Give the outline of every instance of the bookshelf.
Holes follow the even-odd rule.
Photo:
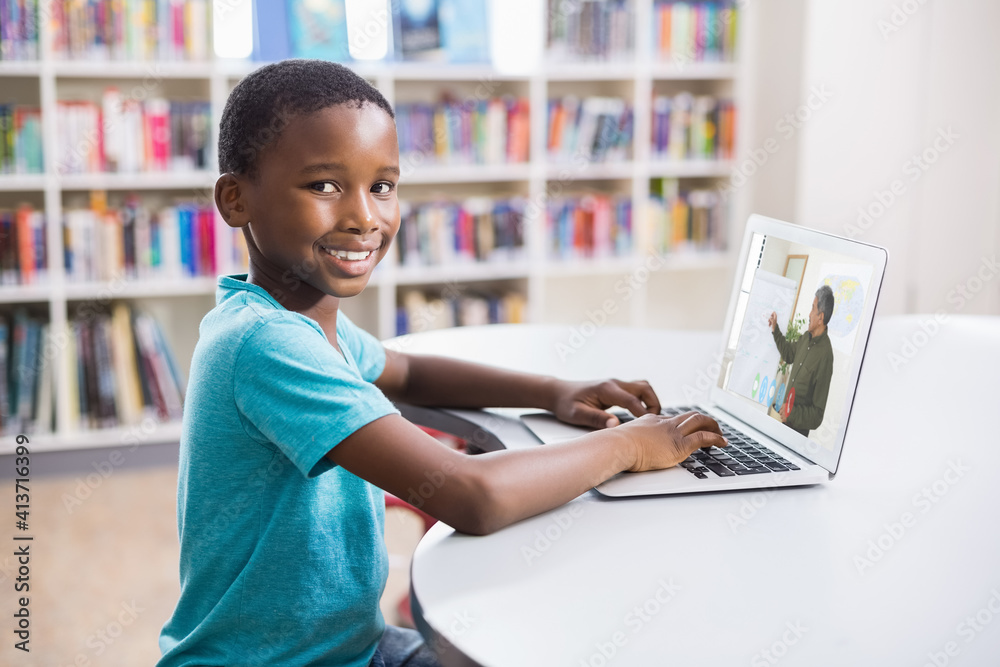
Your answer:
[[[342,307],[359,324],[382,339],[396,335],[398,309],[415,289],[427,297],[454,294],[521,294],[526,321],[578,325],[610,298],[617,301],[609,325],[670,326],[657,305],[666,295],[682,292],[695,282],[721,285],[728,280],[732,246],[740,239],[744,197],[738,190],[728,203],[720,248],[660,254],[649,249],[650,231],[645,227],[653,179],[677,179],[682,188],[713,188],[730,176],[730,159],[654,159],[650,139],[653,96],[688,92],[729,97],[740,110],[748,107],[741,85],[741,38],[733,62],[664,62],[653,53],[651,24],[655,11],[655,0],[632,0],[632,52],[606,60],[561,59],[524,73],[499,72],[489,66],[418,63],[358,63],[350,65],[380,89],[393,104],[428,103],[447,93],[456,98],[512,96],[528,101],[529,144],[526,161],[450,164],[437,161],[401,162],[400,200],[411,202],[457,202],[476,197],[524,199],[523,253],[506,261],[466,262],[453,266],[401,266],[394,252],[377,268],[368,289]],[[215,128],[230,89],[257,64],[217,59],[202,61],[98,62],[58,59],[52,51],[52,33],[41,22],[40,59],[36,61],[0,61],[1,102],[40,106],[44,138],[57,136],[56,106],[60,100],[85,99],[98,102],[108,85],[128,90],[143,86],[164,98],[209,101],[213,121],[206,169],[180,172],[59,174],[53,167],[58,159],[53,141],[43,141],[44,174],[0,174],[0,209],[12,209],[26,201],[45,213],[48,268],[46,284],[0,285],[0,310],[7,314],[20,305],[43,314],[54,337],[65,331],[80,303],[126,301],[157,318],[185,378],[201,318],[214,304],[215,280],[207,276],[168,280],[72,281],[63,269],[63,210],[82,204],[91,190],[105,191],[110,203],[134,194],[154,207],[180,201],[211,202],[216,173]],[[551,160],[548,149],[549,99],[572,96],[618,97],[630,106],[633,124],[630,150],[625,160],[564,164]],[[629,252],[612,256],[556,258],[551,255],[546,213],[549,200],[592,194],[630,199],[632,237]],[[55,431],[33,436],[34,451],[123,446],[128,443],[170,442],[179,436],[177,423],[160,423],[91,430],[71,429],[65,350],[56,350],[54,364]],[[216,249],[220,274],[245,270],[222,256],[228,244],[217,239],[231,231],[218,221]],[[746,120],[740,112],[733,155],[739,155]],[[13,437],[0,437],[0,455],[13,450]],[[629,293],[614,289],[626,280]],[[538,3],[542,16],[548,3]]]

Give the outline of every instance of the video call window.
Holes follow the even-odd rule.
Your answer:
[[[840,454],[832,451],[841,422],[857,335],[872,278],[873,265],[849,257],[775,237],[756,233],[752,238],[719,380],[720,387],[810,440],[833,456]]]

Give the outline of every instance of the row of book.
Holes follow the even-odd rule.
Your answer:
[[[547,207],[547,222],[550,256],[557,259],[603,258],[629,254],[632,248],[632,200],[626,196],[612,196],[595,193],[580,196],[550,200]]]
[[[696,159],[732,159],[735,141],[736,111],[733,101],[705,95],[694,96],[686,91],[672,96],[660,95],[654,97],[652,105],[651,134],[653,157],[675,160]]]
[[[631,158],[634,120],[632,107],[623,98],[607,97],[589,97],[581,99],[575,96],[549,99],[547,120],[548,136],[548,152],[551,159],[556,162],[570,163],[580,156],[591,162],[622,161]]]
[[[35,174],[42,173],[44,169],[43,164],[41,120],[40,108],[9,104],[0,104],[0,174]]]
[[[110,172],[133,173],[147,171],[186,171],[205,168],[209,161],[209,130],[212,121],[209,102],[173,102],[158,98],[142,101],[123,98],[116,88],[105,90],[101,105],[80,101],[60,101],[57,106],[57,170],[61,173],[83,173]]]
[[[657,0],[653,10],[653,51],[663,60],[681,65],[693,62],[725,62],[734,60],[738,15],[737,2],[733,0],[715,0],[688,2],[669,0]]]
[[[57,58],[97,60],[179,60],[202,61],[209,58],[209,27],[211,23],[212,2],[205,0],[52,0],[49,7],[54,53]]]
[[[0,5],[0,60],[35,60],[39,59],[38,10],[38,0],[4,0]]]
[[[354,59],[433,60],[457,63],[489,63],[489,49],[488,0],[392,0],[382,9],[375,5],[355,4],[349,12],[346,0],[283,1],[279,0],[254,0],[255,25],[253,59],[259,61],[275,61],[291,57],[314,58],[344,62]],[[348,26],[349,13],[352,25]]]
[[[631,57],[634,51],[634,10],[632,0],[579,0],[572,2],[565,0],[548,0],[548,20],[547,45],[549,58],[554,61],[601,60],[619,60]]]
[[[66,275],[72,281],[146,280],[150,279],[165,280],[216,275],[224,253],[216,252],[217,236],[233,233],[218,222],[214,205],[183,203],[154,210],[142,204],[138,197],[129,196],[121,207],[107,207],[97,196],[89,208],[68,209],[64,211],[63,226]]]
[[[529,156],[529,104],[527,98],[504,97],[487,100],[445,100],[437,104],[407,103],[396,105],[396,123],[402,163],[485,164],[526,162]]]
[[[726,221],[728,216],[726,203],[715,189],[693,189],[682,192],[677,178],[653,179],[648,210],[649,239],[651,250],[658,252],[709,251],[726,249]]]
[[[68,361],[66,379],[70,396],[70,428],[97,428],[136,424],[148,416],[160,421],[181,419],[184,383],[170,349],[157,322],[151,316],[133,311],[124,303],[116,302],[109,313],[88,313],[77,316],[68,323],[67,337],[58,339],[51,336],[51,325],[20,307],[9,316],[0,314],[0,430],[3,434],[52,432],[54,428],[54,366],[63,347]]]
[[[400,202],[401,223],[396,242],[400,266],[447,265],[472,262],[511,261],[524,256],[524,220],[525,200],[521,198],[499,200],[477,197],[458,202],[443,201],[416,203]]]
[[[501,323],[520,323],[526,320],[526,300],[523,294],[517,291],[495,292],[481,292],[448,285],[437,293],[426,293],[421,290],[410,290],[403,295],[397,310],[396,328],[398,335],[459,326],[471,326]]]
[[[184,382],[169,346],[156,320],[147,314],[134,311],[124,302],[115,302],[109,314],[75,318],[70,324],[72,331],[67,348],[69,363],[70,427],[101,428],[136,424],[148,416],[161,421],[173,421],[181,419],[184,388]]]
[[[23,205],[14,210],[0,210],[0,284],[7,285],[21,284],[28,285],[46,282],[47,272],[47,247],[44,214],[29,205]]]

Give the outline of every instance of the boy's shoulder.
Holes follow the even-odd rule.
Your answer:
[[[216,305],[203,319],[200,328],[199,344],[229,348],[236,352],[244,347],[262,351],[281,349],[303,345],[313,349],[317,346],[325,351],[326,336],[319,324],[305,315],[285,309],[264,289],[246,281],[246,275],[220,276],[216,297]],[[381,347],[377,340],[356,326],[345,313],[338,312],[337,334],[356,357],[362,356],[373,347]]]
[[[199,343],[203,345],[217,345],[242,347],[247,341],[256,340],[266,346],[266,340],[285,339],[291,337],[323,335],[318,325],[304,316],[287,310],[281,306],[263,289],[246,281],[245,275],[219,277],[215,307],[204,316],[199,329]]]

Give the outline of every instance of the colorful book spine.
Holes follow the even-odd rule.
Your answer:
[[[651,133],[651,150],[654,158],[672,160],[724,160],[733,158],[735,140],[736,110],[732,101],[704,95],[695,96],[687,92],[682,92],[672,96],[661,95],[654,97],[652,104]]]
[[[547,208],[547,228],[549,243],[549,253],[552,258],[561,260],[610,257],[628,255],[632,249],[632,203],[629,197],[594,193],[574,197],[551,199]]]
[[[739,13],[736,2],[732,0],[685,2],[670,0],[657,0],[653,8],[653,18],[652,25],[654,54],[664,61],[680,65],[695,62],[733,62],[736,46],[736,36]]]
[[[272,0],[271,4],[283,4],[287,9],[286,24],[288,32],[288,45],[291,57],[328,60],[342,62],[350,59],[347,21],[346,0],[324,0],[320,2],[299,2],[276,3]],[[272,36],[262,37],[263,33],[272,30],[271,26],[258,25],[258,45],[261,39],[268,41],[276,39]],[[266,0],[257,0],[256,5],[267,4]],[[399,5],[397,0],[392,5]],[[269,9],[268,14],[275,10]]]
[[[401,59],[418,59],[437,54],[442,45],[439,12],[440,0],[398,0],[393,3],[393,19],[394,50]]]
[[[58,128],[57,147],[58,155],[57,170],[60,174],[107,172],[131,173],[155,171],[187,171],[206,168],[208,163],[210,110],[209,102],[171,102],[158,98],[141,101],[123,98],[115,88],[107,88],[100,104],[76,101],[59,101],[57,107]]]
[[[621,162],[631,158],[633,138],[633,109],[624,99],[609,97],[591,97],[580,99],[573,96],[549,100],[547,121],[548,135],[547,145],[550,159],[558,163],[571,163],[581,157],[591,162]]]
[[[548,17],[547,50],[549,60],[558,62],[562,61],[597,60],[602,61],[625,60],[632,56],[634,49],[634,8],[632,0],[578,0],[574,2],[563,0],[548,0]]]
[[[477,164],[520,163],[528,161],[530,141],[529,126],[530,122],[529,105],[527,98],[504,97],[468,102],[445,101],[437,104],[405,103],[396,105],[396,121],[402,165],[431,163],[444,164]]]
[[[175,279],[186,277],[218,275],[221,264],[214,229],[218,228],[214,206],[189,203],[151,210],[134,197],[129,197],[121,207],[104,210],[97,208],[64,210],[63,224],[66,274],[71,281],[87,281]]]
[[[490,63],[489,0],[441,0],[439,14],[441,41],[449,63]]]
[[[53,35],[53,51],[56,58],[64,59],[113,60],[130,60],[204,61],[210,57],[208,33],[211,22],[211,5],[205,0],[68,0],[52,0],[49,12]]]
[[[15,174],[35,174],[43,172],[43,168],[40,108],[5,104],[0,106],[0,173]]]
[[[52,392],[50,362],[52,356],[48,339],[48,324],[31,315],[23,308],[17,308],[11,317],[0,316],[0,431],[4,435],[52,430]],[[40,401],[49,401],[50,405],[41,408]]]
[[[397,335],[460,326],[472,326],[501,323],[520,323],[525,321],[526,311],[526,300],[523,294],[517,291],[502,291],[486,292],[447,287],[438,293],[430,293],[419,290],[410,290],[403,295],[397,308]]]
[[[0,284],[12,285],[17,284],[25,285],[45,283],[47,279],[47,250],[44,219],[44,214],[25,204],[14,210],[0,210]]]
[[[678,179],[652,179],[647,221],[649,229],[648,237],[651,251],[660,253],[694,251],[720,251],[726,248],[726,222],[728,215],[726,204],[714,189],[694,189],[681,191]]]
[[[459,202],[431,202],[419,203],[401,202],[401,225],[396,242],[400,266],[451,265],[459,263],[514,261],[524,256],[524,219],[525,201],[520,198],[505,200],[492,200],[488,198],[472,198]]]
[[[38,29],[39,23],[38,0],[0,0],[0,60],[17,60],[22,61],[39,59],[39,36]]]

